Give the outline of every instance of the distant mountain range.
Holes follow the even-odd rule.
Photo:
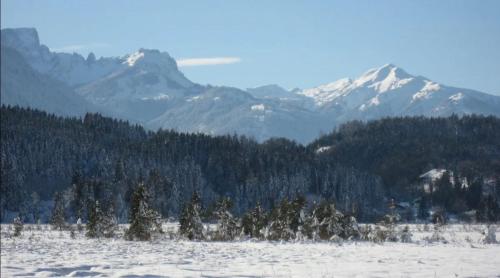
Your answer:
[[[369,120],[384,117],[409,115],[440,116],[471,114],[482,114],[500,116],[500,97],[472,90],[450,87],[434,82],[424,77],[411,75],[395,65],[388,64],[368,71],[356,79],[343,79],[324,85],[304,90],[296,89],[290,91],[273,84],[244,90],[238,88],[205,86],[190,81],[180,72],[174,59],[167,53],[156,50],[140,49],[136,52],[122,57],[97,58],[92,53],[86,58],[78,54],[56,53],[50,51],[48,47],[40,43],[36,29],[30,28],[17,28],[1,30],[1,103],[36,108],[63,116],[79,116],[87,112],[98,112],[106,115],[125,119],[152,129],[159,128],[213,134],[242,134],[263,140],[273,137],[286,137],[307,144],[321,132],[328,132],[339,124],[352,120]]]

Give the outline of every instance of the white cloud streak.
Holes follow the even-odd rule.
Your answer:
[[[177,60],[177,64],[179,67],[200,66],[215,65],[219,65],[232,64],[241,62],[241,58],[237,57],[212,57],[210,58],[193,58],[181,59]]]
[[[111,46],[110,44],[106,43],[90,43],[86,44],[81,44],[69,45],[56,48],[50,48],[51,51],[56,52],[71,52],[69,53],[85,50],[89,50],[99,48],[106,48]]]

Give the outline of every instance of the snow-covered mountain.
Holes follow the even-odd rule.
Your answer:
[[[226,87],[213,87],[197,95],[185,98],[182,102],[178,102],[159,117],[149,122],[148,125],[154,128],[163,127],[173,128],[184,131],[201,132],[211,134],[244,134],[255,138],[261,141],[273,137],[283,137],[292,138],[301,142],[308,142],[317,137],[321,127],[326,126],[324,119],[314,112],[286,102],[265,98],[256,98],[246,92],[236,88]]]
[[[326,132],[343,122],[356,119],[367,120],[388,116],[416,115],[433,116],[445,116],[453,114],[488,114],[500,116],[500,97],[471,90],[451,87],[439,84],[421,76],[413,76],[396,66],[390,64],[368,71],[355,79],[347,78],[313,88],[302,90],[295,89],[290,91],[275,85],[269,85],[242,90],[236,88],[204,86],[191,81],[180,72],[174,59],[167,53],[156,50],[142,49],[121,57],[102,58],[96,59],[92,53],[86,58],[78,54],[56,53],[40,42],[36,30],[31,28],[1,29],[2,53],[2,103],[30,106],[63,115],[80,115],[86,111],[97,111],[139,123],[149,128],[173,128],[184,131],[217,134],[237,133],[247,135],[262,140],[272,137],[287,137],[304,143],[312,140],[321,132]]]
[[[121,64],[125,67],[120,67],[108,75],[97,79],[76,89],[77,93],[96,105],[104,108],[113,110],[130,120],[145,123],[160,115],[179,100],[189,96],[201,93],[205,88],[188,80],[178,69],[175,60],[166,53],[155,50],[140,49],[136,52],[122,58]]]
[[[13,49],[2,45],[1,50],[1,104],[6,105],[15,105],[23,107],[30,107],[65,116],[81,116],[86,112],[99,110],[81,97],[75,94],[73,90],[67,85],[60,81],[54,79],[47,75],[42,74],[33,69],[25,60],[20,53]]]
[[[78,54],[60,53],[51,52],[47,46],[40,44],[39,38],[36,29],[32,28],[9,28],[1,30],[1,41],[2,45],[12,48],[18,51],[35,70],[42,73],[64,82],[70,86],[75,86],[87,83],[99,78],[103,77],[121,68],[127,67],[123,63],[123,59],[119,58],[101,58],[97,60],[94,54],[90,53],[86,59],[82,56]]]
[[[429,116],[447,116],[453,114],[490,114],[500,116],[500,97],[486,94],[477,91],[446,86],[421,76],[413,76],[397,66],[391,64],[387,64],[381,67],[369,70],[356,79],[344,78],[328,84],[305,90],[298,93],[313,99],[319,112],[335,116],[337,122],[343,122],[354,119],[367,120],[390,116],[420,115]]]

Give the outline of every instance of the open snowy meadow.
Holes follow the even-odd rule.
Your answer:
[[[230,242],[195,242],[171,238],[176,227],[175,223],[164,226],[167,233],[161,238],[146,242],[125,241],[119,236],[115,239],[87,239],[82,232],[76,232],[73,239],[68,231],[55,231],[46,225],[25,225],[22,237],[12,237],[13,229],[12,225],[2,225],[1,250],[1,277],[58,277],[62,276],[83,277],[93,276],[98,277],[500,277],[500,244],[484,244],[482,240],[486,227],[482,225],[450,225],[442,227],[440,232],[441,240],[432,242],[433,226],[411,225],[412,243],[399,243],[387,242],[383,243],[361,242],[278,242],[243,240]],[[126,227],[120,226],[121,232]]]

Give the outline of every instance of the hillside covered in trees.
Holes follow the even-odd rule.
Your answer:
[[[271,209],[282,200],[305,196],[309,202],[325,199],[336,203],[341,210],[363,221],[375,221],[386,212],[390,197],[399,202],[420,200],[420,207],[426,210],[436,206],[457,214],[471,210],[488,211],[495,216],[498,212],[500,163],[500,119],[492,117],[471,116],[430,119],[426,118],[392,118],[367,123],[351,122],[305,147],[287,139],[278,138],[259,143],[250,138],[239,136],[212,136],[201,134],[187,134],[169,130],[149,131],[126,122],[103,117],[97,114],[88,114],[83,118],[61,118],[36,110],[2,106],[1,111],[1,201],[2,221],[12,221],[6,218],[9,212],[18,212],[28,221],[39,218],[44,202],[52,200],[55,193],[63,199],[67,216],[75,221],[79,217],[85,217],[86,202],[97,200],[105,207],[112,207],[120,222],[126,222],[132,194],[139,184],[144,184],[152,197],[152,205],[164,217],[178,217],[184,204],[189,201],[194,191],[199,192],[205,211],[213,210],[212,204],[223,196],[233,199],[233,213],[240,215],[260,202],[264,209]],[[419,175],[435,168],[441,168],[449,170],[436,183],[437,190],[426,193],[421,187]]]

